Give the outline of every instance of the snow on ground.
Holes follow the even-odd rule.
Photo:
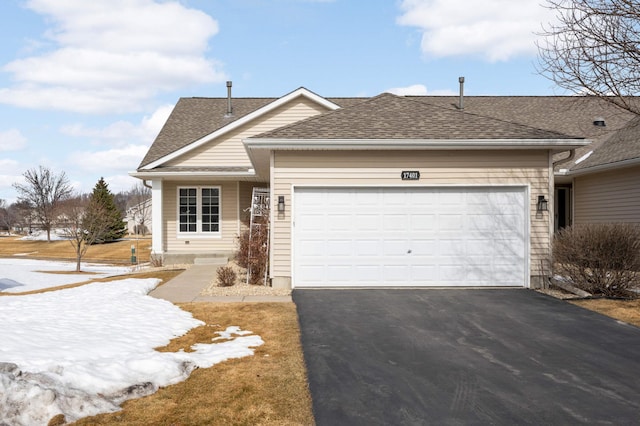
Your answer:
[[[103,277],[124,274],[132,271],[130,267],[83,263],[81,269],[86,274],[74,274],[76,262],[48,261],[26,259],[0,258],[0,292],[18,293],[80,282]],[[69,274],[53,274],[39,271],[69,271]]]
[[[42,230],[36,230],[25,236],[19,239],[22,240],[30,240],[47,241],[47,235],[46,231]],[[62,230],[54,230],[56,229],[50,231],[50,241],[68,240],[69,238],[64,236]]]
[[[94,283],[74,288],[30,295],[0,297],[0,412],[0,424],[21,425],[44,425],[57,414],[64,414],[67,422],[102,412],[116,412],[123,401],[155,392],[157,388],[185,380],[196,367],[206,368],[224,360],[252,355],[255,347],[264,344],[260,337],[234,327],[227,328],[212,343],[193,345],[194,352],[161,353],[152,349],[167,344],[172,339],[203,323],[169,302],[151,297],[146,294],[158,284],[157,279],[127,279],[105,283]]]

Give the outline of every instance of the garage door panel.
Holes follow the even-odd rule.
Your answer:
[[[380,243],[378,239],[364,239],[358,240],[358,239],[354,241],[354,251],[353,255],[360,257],[364,257],[381,256],[381,249]]]
[[[447,286],[525,285],[527,232],[525,203],[526,197],[524,188],[296,188],[294,194],[294,216],[293,282],[295,287],[312,286]]]
[[[379,231],[381,226],[381,217],[377,214],[363,213],[357,215],[357,220],[355,221],[354,228],[357,231]]]
[[[355,252],[353,242],[352,240],[328,240],[326,246],[326,256],[331,257],[349,257]]]

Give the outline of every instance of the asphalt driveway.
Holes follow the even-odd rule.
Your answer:
[[[489,290],[413,290],[305,290],[292,292],[300,320],[303,350],[308,370],[314,413],[318,425],[509,424],[616,424],[640,424],[640,329],[532,291],[521,289]]]

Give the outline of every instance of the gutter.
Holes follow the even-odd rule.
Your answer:
[[[640,165],[640,157],[636,158],[619,161],[598,165],[580,169],[576,170],[569,170],[565,175],[575,176],[609,170],[620,168],[629,167]]]
[[[455,149],[477,150],[484,149],[499,149],[503,148],[516,149],[556,149],[560,148],[571,149],[587,145],[591,142],[583,139],[283,139],[253,138],[242,139],[247,150],[261,149],[282,150],[313,150],[317,149],[334,150],[398,150],[415,149],[432,150]]]

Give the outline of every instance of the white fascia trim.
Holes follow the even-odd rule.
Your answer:
[[[469,139],[461,140],[439,139],[435,140],[423,139],[333,139],[326,140],[322,139],[315,140],[303,139],[261,139],[249,138],[242,140],[247,150],[256,149],[301,150],[307,149],[312,150],[326,149],[343,150],[374,149],[386,150],[393,149],[426,149],[430,150],[449,149],[492,149],[508,147],[518,149],[554,149],[568,147],[579,147],[587,145],[591,142],[584,139],[495,139],[491,140],[483,139]]]
[[[592,173],[633,166],[640,165],[640,157],[636,158],[625,160],[609,163],[599,165],[576,170],[570,170],[562,175],[577,176]]]
[[[238,128],[251,121],[279,107],[300,96],[303,96],[331,110],[339,109],[340,106],[302,87],[294,91],[235,121],[193,142],[188,145],[169,154],[141,168],[141,170],[147,170],[155,168],[192,150],[210,141]]]
[[[166,178],[182,177],[183,178],[205,178],[214,177],[237,178],[256,177],[255,169],[251,169],[246,172],[200,172],[192,171],[188,172],[186,171],[182,172],[178,171],[172,172],[129,172],[130,176],[141,179]]]

